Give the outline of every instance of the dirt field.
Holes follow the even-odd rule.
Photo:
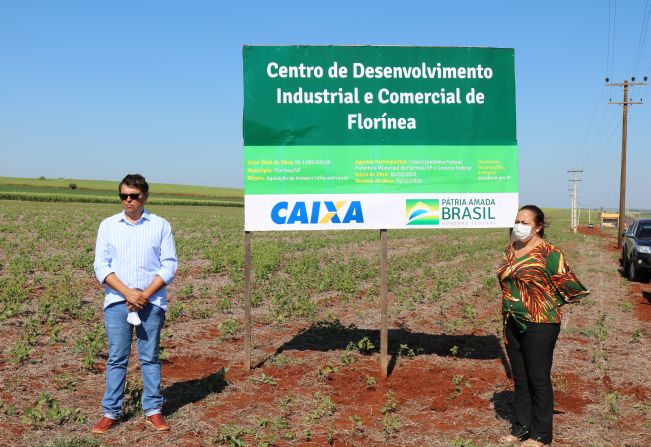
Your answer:
[[[0,445],[214,446],[498,446],[497,440],[509,430],[512,407],[512,386],[500,336],[499,291],[494,275],[506,239],[504,230],[389,232],[390,279],[390,376],[384,381],[379,374],[378,236],[375,232],[301,233],[254,235],[254,370],[245,373],[242,366],[241,210],[199,210],[171,207],[152,210],[170,220],[175,231],[181,268],[169,291],[171,304],[163,337],[165,413],[173,428],[169,434],[154,434],[146,427],[137,402],[141,388],[136,357],[130,362],[125,421],[107,435],[92,438],[89,429],[99,416],[105,357],[101,311],[102,293],[89,268],[97,223],[116,209],[102,205],[50,205],[0,202],[0,286],[4,288],[0,333],[5,341],[0,349]],[[615,238],[596,229],[574,235],[565,231],[560,212],[549,232],[553,242],[565,251],[577,275],[593,293],[580,304],[567,309],[554,360],[555,412],[555,446],[651,446],[651,285],[630,283],[621,276]],[[11,287],[26,298],[23,303],[13,303],[7,290]],[[30,257],[31,263],[21,268],[20,257]],[[83,217],[70,219],[74,209]]]

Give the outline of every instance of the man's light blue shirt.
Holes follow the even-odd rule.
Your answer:
[[[132,223],[126,218],[124,211],[106,219],[100,224],[96,244],[94,268],[97,279],[104,286],[105,292],[104,309],[112,303],[126,301],[122,295],[104,283],[107,276],[113,272],[127,287],[143,290],[149,286],[157,274],[168,285],[172,282],[178,265],[174,241],[170,224],[164,219],[145,210],[138,222]],[[149,298],[151,304],[167,310],[166,285]]]

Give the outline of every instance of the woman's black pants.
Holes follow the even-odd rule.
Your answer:
[[[553,406],[554,402],[551,378],[551,371],[554,349],[560,330],[560,324],[538,323],[525,322],[527,329],[522,332],[519,324],[509,317],[507,321],[506,332],[506,348],[514,379],[515,420],[513,421],[512,434],[522,439],[531,438],[547,444],[552,442],[553,416]]]

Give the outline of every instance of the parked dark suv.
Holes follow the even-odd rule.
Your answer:
[[[625,273],[631,281],[640,281],[646,279],[651,271],[651,219],[637,219],[623,235],[623,245],[622,262]]]

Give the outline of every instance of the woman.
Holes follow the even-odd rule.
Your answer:
[[[536,447],[548,445],[552,440],[553,393],[551,381],[551,371],[554,349],[559,332],[563,305],[574,301],[590,292],[578,280],[565,261],[562,252],[544,239],[544,214],[536,205],[525,205],[517,213],[514,227],[511,232],[511,242],[507,245],[498,273],[498,278],[502,289],[504,326],[506,348],[514,378],[515,414],[511,434],[501,439],[503,443],[514,444],[523,440],[521,447]]]

